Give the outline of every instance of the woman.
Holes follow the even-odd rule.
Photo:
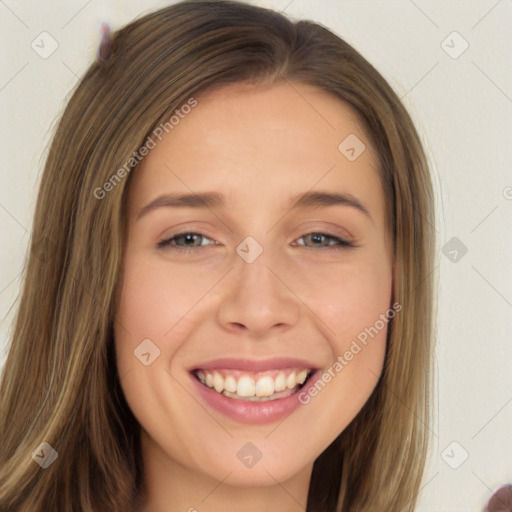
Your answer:
[[[416,130],[400,101],[379,73],[353,48],[322,26],[308,21],[292,22],[276,12],[234,2],[184,1],[138,19],[108,38],[68,104],[50,150],[36,208],[31,252],[18,317],[1,385],[0,511],[118,511],[236,510],[381,511],[414,510],[427,452],[432,342],[433,196],[429,172]],[[51,249],[41,257],[41,245]]]

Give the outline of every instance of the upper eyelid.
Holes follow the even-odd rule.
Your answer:
[[[294,239],[294,241],[305,237],[312,234],[320,234],[324,235],[328,238],[335,239],[350,245],[356,245],[348,238],[343,236],[330,233],[326,231],[318,230],[312,230],[305,233]],[[213,238],[206,235],[198,231],[186,230],[182,232],[173,233],[171,236],[162,238],[157,244],[164,244],[181,236],[189,234],[194,235],[198,235],[214,242],[216,246],[219,242]],[[203,247],[204,246],[190,247],[193,248]]]

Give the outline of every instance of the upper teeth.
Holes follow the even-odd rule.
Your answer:
[[[220,393],[226,391],[229,393],[235,393],[241,397],[268,397],[276,393],[287,390],[291,390],[304,383],[310,371],[307,369],[294,369],[292,370],[273,370],[251,375],[247,373],[236,370],[199,370],[197,374],[200,380],[209,387]]]

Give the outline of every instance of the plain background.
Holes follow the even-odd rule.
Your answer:
[[[417,125],[431,161],[437,193],[438,260],[433,270],[439,278],[439,292],[436,355],[437,373],[431,455],[417,511],[481,511],[491,491],[500,484],[512,481],[512,355],[510,328],[512,317],[512,229],[512,157],[512,68],[510,64],[512,0],[462,0],[449,2],[418,0],[254,0],[250,3],[281,10],[291,18],[309,18],[324,24],[358,49],[384,76],[399,94]],[[99,23],[106,20],[114,30],[140,15],[173,2],[105,0],[56,1],[0,0],[1,73],[0,78],[1,133],[0,218],[0,368],[4,364],[31,227],[38,182],[53,130],[69,94],[94,57],[99,39]],[[58,46],[51,55],[39,55],[52,49],[52,38]]]

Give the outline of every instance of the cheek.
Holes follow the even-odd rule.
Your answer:
[[[332,271],[320,271],[310,275],[302,284],[305,301],[323,321],[327,329],[331,334],[329,338],[335,338],[337,344],[351,336],[357,335],[361,330],[374,324],[390,307],[392,284],[392,277],[390,267],[383,262],[376,261],[372,263],[332,267]]]
[[[321,319],[325,334],[330,344],[332,352],[331,365],[323,370],[319,381],[309,393],[304,392],[301,399],[304,404],[313,403],[312,408],[319,422],[329,426],[335,436],[348,425],[367,401],[375,387],[382,372],[386,351],[386,340],[390,317],[395,316],[391,304],[392,278],[391,267],[384,262],[376,260],[373,264],[355,265],[345,268],[340,267],[321,282],[317,280],[317,286],[311,289],[309,296],[311,307]],[[335,404],[334,408],[325,407],[325,403]],[[323,397],[317,401],[316,396]]]
[[[209,303],[207,299],[212,289],[226,271],[199,265],[174,265],[162,258],[151,258],[142,252],[127,250],[125,255],[123,284],[115,321],[115,342],[119,375],[129,374],[144,379],[144,368],[136,358],[140,354],[150,353],[150,369],[168,370],[170,362],[187,340],[190,333],[204,318],[203,308]]]
[[[197,265],[182,265],[174,268],[168,261],[128,254],[126,256],[124,281],[117,319],[126,332],[132,333],[134,340],[147,338],[164,339],[171,329],[175,333],[182,330],[183,326],[175,327],[181,323],[186,324],[195,318],[194,312],[202,309],[205,297],[215,287],[217,292],[223,287],[219,281],[225,271],[215,266]],[[335,338],[336,349],[344,349],[343,341],[374,324],[389,307],[391,291],[391,267],[385,259],[375,257],[358,259],[351,263],[289,266],[283,273],[287,282],[294,283],[293,290],[314,315],[323,321],[326,335]]]
[[[163,338],[190,310],[210,288],[212,279],[208,277],[207,273],[195,268],[172,268],[168,262],[147,258],[127,255],[125,263],[125,273],[117,319],[129,332],[148,337]]]
[[[306,302],[322,321],[317,323],[321,327],[331,346],[333,365],[330,378],[336,383],[329,388],[336,391],[332,400],[339,400],[335,396],[351,397],[350,403],[354,406],[353,414],[366,401],[381,373],[386,351],[386,342],[389,311],[391,307],[392,276],[391,263],[384,258],[370,258],[357,264],[333,267],[333,272],[311,275],[304,285],[304,290],[309,289]]]
[[[115,342],[119,372],[120,376],[132,372],[131,376],[143,374],[142,364],[135,359],[141,346],[140,354],[150,353],[151,362],[151,368],[155,368],[160,363],[159,357],[163,348],[164,335],[178,319],[178,315],[173,311],[176,293],[162,277],[160,269],[151,267],[148,263],[127,251],[124,264],[124,274],[120,300],[116,314],[115,329]],[[149,344],[146,340],[152,340]]]

